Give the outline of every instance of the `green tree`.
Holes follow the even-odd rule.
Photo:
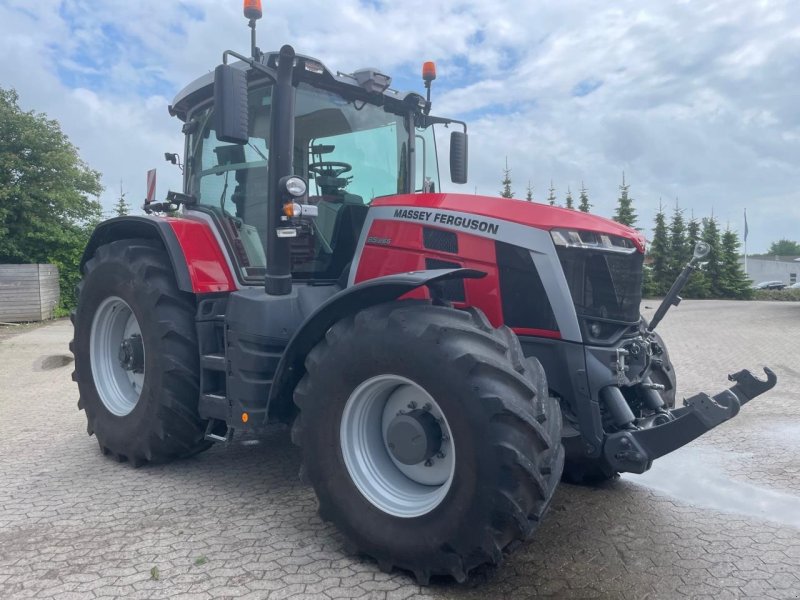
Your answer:
[[[782,239],[772,243],[767,254],[769,255],[784,256],[800,256],[800,243],[786,239]]]
[[[702,269],[698,269],[692,274],[683,291],[682,296],[689,298],[707,298],[710,294],[710,285],[705,273]],[[687,232],[686,236],[688,249],[693,252],[695,245],[702,239],[701,232],[701,223],[692,215],[687,224]]]
[[[579,198],[580,200],[578,208],[581,212],[587,213],[590,212],[591,205],[589,201],[588,195],[588,191],[585,187],[583,182],[581,182],[581,189]]]
[[[534,202],[533,193],[533,188],[531,182],[529,181],[528,183],[526,196],[526,200],[530,202]]]
[[[0,263],[53,263],[60,269],[61,307],[67,309],[75,305],[74,288],[79,279],[78,262],[93,227],[101,217],[101,205],[96,199],[102,190],[99,173],[86,165],[57,122],[40,113],[20,109],[17,92],[0,88]]]
[[[547,199],[549,205],[556,205],[557,197],[556,199],[555,191],[556,191],[553,185],[553,181],[551,180],[550,184],[549,193]]]
[[[669,248],[668,255],[668,276],[670,280],[674,280],[679,274],[691,258],[692,251],[688,249],[688,243],[686,233],[686,227],[683,215],[683,211],[676,202],[670,226]]]
[[[669,279],[669,250],[670,240],[663,206],[660,201],[658,213],[656,213],[652,239],[648,253],[651,260],[651,273],[649,289],[646,287],[645,292],[649,295],[662,295],[667,292],[671,283]]]
[[[712,297],[720,297],[724,296],[721,284],[722,277],[721,242],[720,231],[716,220],[712,213],[711,217],[703,219],[703,223],[701,235],[701,239],[710,245],[711,249],[708,255],[703,259],[704,263],[703,271],[708,282],[709,292]]]
[[[120,182],[120,195],[114,207],[114,212],[117,217],[129,215],[130,211],[130,207],[125,198],[126,195],[123,191],[122,182]]]
[[[574,210],[574,202],[573,197],[571,193],[571,190],[568,186],[568,189],[567,193],[565,197],[565,207],[568,209]]]
[[[504,176],[502,182],[503,189],[500,193],[501,197],[506,198],[513,198],[514,194],[511,187],[512,183],[511,178],[511,171],[508,166],[508,161],[507,156],[505,162],[505,167],[503,171]]]
[[[618,222],[627,226],[634,227],[637,220],[637,216],[633,206],[633,200],[629,195],[630,184],[626,184],[624,171],[620,187],[620,195],[613,219]]]
[[[720,290],[724,298],[745,299],[752,296],[751,284],[739,262],[739,252],[740,242],[737,234],[727,227],[721,238],[721,267]]]

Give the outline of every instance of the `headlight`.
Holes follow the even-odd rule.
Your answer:
[[[292,197],[301,197],[305,195],[307,190],[307,184],[302,178],[295,176],[287,177],[284,183],[284,188]]]
[[[580,248],[628,254],[635,252],[636,248],[633,242],[626,238],[619,236],[610,234],[579,230],[553,229],[550,233],[555,245],[570,248]]]

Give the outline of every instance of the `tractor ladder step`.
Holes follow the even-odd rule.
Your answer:
[[[211,418],[226,421],[229,415],[230,409],[227,397],[221,394],[205,393],[200,395],[199,411],[203,418]]]
[[[221,372],[227,372],[227,362],[225,356],[221,354],[206,354],[201,356],[201,368]]]

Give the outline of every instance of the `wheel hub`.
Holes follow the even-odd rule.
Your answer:
[[[102,301],[96,309],[91,326],[89,350],[92,375],[92,380],[103,405],[114,416],[123,417],[131,413],[138,403],[144,385],[145,375],[145,350],[138,321],[130,306],[121,297],[109,296]]]
[[[343,459],[353,483],[367,500],[385,513],[402,518],[413,518],[429,513],[444,500],[454,480],[456,463],[456,447],[451,429],[443,409],[423,387],[406,377],[387,373],[370,378],[355,388],[346,402],[342,415],[339,434]]]
[[[144,366],[144,349],[142,339],[140,335],[134,334],[122,341],[119,348],[118,357],[120,365],[124,370],[139,373],[143,372]]]
[[[396,416],[389,425],[386,435],[387,446],[394,458],[405,465],[414,465],[428,460],[440,451],[442,439],[442,430],[436,419],[429,412],[417,409],[410,412]]]

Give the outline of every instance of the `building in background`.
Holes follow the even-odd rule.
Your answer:
[[[770,255],[752,255],[747,257],[747,275],[754,283],[758,283],[766,281],[781,281],[787,285],[791,285],[800,281],[800,257],[790,257]],[[744,269],[744,258],[740,258],[740,262]]]

